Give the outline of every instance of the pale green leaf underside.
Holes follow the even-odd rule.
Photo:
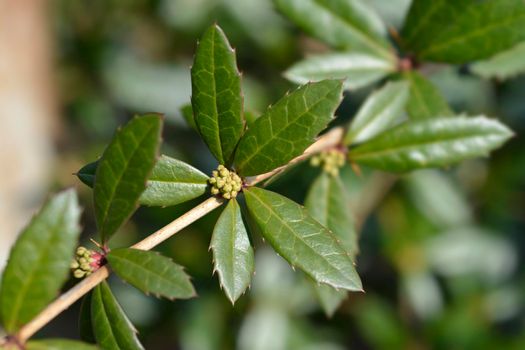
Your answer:
[[[157,161],[147,182],[146,189],[138,200],[141,205],[156,206],[170,206],[179,204],[198,197],[206,192],[208,176],[197,169],[186,163],[176,159],[163,155]],[[77,175],[82,182],[91,187],[93,186],[98,161],[86,165],[78,171]]]
[[[212,153],[216,157],[220,164],[228,164],[244,129],[243,108],[243,99],[241,91],[241,79],[237,68],[235,54],[222,30],[216,24],[206,31],[198,45],[193,66],[191,70],[192,84],[192,103],[194,119],[200,133]]]
[[[517,76],[517,75],[525,73],[525,41],[515,46],[509,50],[500,53],[484,61],[480,61],[471,65],[471,71],[484,78],[494,78],[503,80]]]
[[[305,209],[296,203],[278,194],[259,188],[251,188],[244,191],[250,216],[257,228],[274,249],[292,265],[301,269],[317,282],[327,284],[333,287],[356,291],[362,291],[361,282],[349,255],[338,242],[334,234],[320,224],[309,215]]]
[[[339,49],[349,49],[360,51],[372,52],[389,59],[393,57],[390,45],[386,39],[386,29],[381,19],[370,7],[360,0],[274,0],[276,8],[302,29],[311,35]]]
[[[401,116],[409,96],[409,88],[407,83],[401,82],[390,82],[369,96],[365,101],[352,121],[349,129],[345,137],[345,143],[348,145],[352,143],[359,143],[367,140],[373,137],[392,126]]]
[[[93,191],[95,214],[98,229],[103,242],[107,241],[126,221],[136,209],[140,197],[146,187],[146,182],[156,162],[156,157],[160,142],[160,136],[162,124],[162,118],[158,115],[145,115],[133,119],[117,132],[110,144],[106,149],[97,166]]]
[[[406,72],[402,74],[403,79],[407,81],[410,85],[410,96],[407,105],[407,112],[412,120],[419,120],[431,118],[449,116],[453,114],[447,102],[441,93],[435,85],[416,71]]]
[[[113,295],[107,283],[104,281],[95,287],[92,293],[91,302],[91,310],[93,329],[96,340],[102,349],[107,350],[120,350],[124,349],[129,350],[140,350],[144,349],[137,338],[135,329],[129,320]]]
[[[26,346],[25,350],[95,350],[99,349],[97,346],[89,344],[74,340],[64,339],[46,339],[42,340],[29,341]]]
[[[510,48],[519,42],[525,40],[525,31],[523,27],[525,20],[525,3],[521,0],[487,0],[483,1],[475,0],[437,0],[433,1],[421,0],[415,0],[412,4],[402,33],[403,41],[408,49],[416,53],[419,59],[459,64],[489,57],[496,53]]]
[[[297,63],[288,69],[284,74],[287,79],[299,84],[304,84],[313,81],[319,81],[325,79],[344,79],[344,87],[351,90],[360,88],[373,83],[383,78],[390,73],[395,71],[396,66],[394,61],[371,55],[362,53],[352,53],[337,53],[314,56],[306,59]]]
[[[469,158],[484,156],[501,145],[512,136],[512,132],[505,126],[497,121],[483,117],[454,117],[452,118],[439,118],[407,122],[378,136],[362,145],[350,150],[349,156],[352,161],[378,169],[394,172],[403,172],[423,168],[448,166]]]
[[[236,200],[231,199],[221,214],[215,226],[212,237],[210,247],[213,253],[214,266],[214,270],[218,272],[221,285],[230,301],[233,303],[241,296],[249,285],[254,271],[254,253],[250,243],[246,229],[242,220],[240,208]]]
[[[74,190],[67,190],[56,195],[46,202],[40,211],[33,218],[27,227],[23,230],[11,251],[9,259],[2,278],[2,285],[0,291],[0,309],[2,324],[6,331],[13,332],[29,321],[50,303],[57,296],[62,285],[67,279],[69,272],[69,267],[80,232],[79,224],[80,210]]]
[[[355,229],[354,216],[350,209],[348,196],[346,190],[339,177],[333,177],[323,172],[312,184],[306,198],[305,205],[308,211],[313,218],[330,230],[339,241],[341,245],[350,255],[354,260],[358,251],[357,234]],[[338,290],[326,285],[322,285],[312,282],[317,297],[323,309],[328,316],[332,315],[347,295],[346,291],[342,290]]]
[[[194,297],[196,293],[188,275],[184,271],[183,267],[173,262],[170,258],[163,256],[156,252],[129,248],[114,249],[107,255],[107,259],[112,270],[122,279],[147,294],[152,294],[170,299],[185,299]]]
[[[314,140],[318,133],[323,130],[331,119],[342,97],[342,82],[334,80],[325,80],[320,82],[305,85],[280,99],[273,107],[269,107],[265,113],[255,121],[241,139],[235,157],[235,166],[239,173],[245,176],[257,175],[274,169],[286,163],[303,152]]]

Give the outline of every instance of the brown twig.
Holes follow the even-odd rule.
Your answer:
[[[104,266],[80,282],[49,305],[39,314],[32,320],[21,328],[16,335],[16,339],[23,344],[33,335],[39,330],[109,276],[110,272],[108,266]],[[200,218],[222,205],[226,200],[215,197],[211,197],[162,228],[147,237],[141,241],[132,246],[132,248],[144,250],[150,250]],[[334,128],[322,136],[301,155],[295,158],[286,165],[278,168],[270,172],[249,178],[246,183],[248,186],[252,186],[282,171],[288,166],[303,160],[314,154],[339,145],[343,136],[343,128]]]

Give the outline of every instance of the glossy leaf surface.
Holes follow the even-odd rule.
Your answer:
[[[360,53],[334,53],[310,57],[297,63],[288,69],[285,73],[286,78],[298,84],[304,84],[313,81],[319,81],[325,79],[344,79],[344,85],[345,89],[357,89],[373,83],[383,78],[396,69],[394,61],[368,54]]]
[[[409,91],[408,84],[403,82],[389,83],[369,96],[365,101],[352,121],[349,129],[345,137],[345,144],[359,143],[371,138],[392,126],[401,116],[409,96]]]
[[[454,117],[452,118],[439,118],[407,122],[391,130],[387,131],[362,145],[350,150],[349,156],[352,161],[382,170],[394,172],[404,172],[416,169],[431,167],[441,167],[454,164],[465,159],[487,155],[492,150],[496,149],[512,136],[512,132],[505,126],[497,121],[483,117],[468,118],[464,117]]]
[[[376,53],[384,57],[392,57],[389,44],[386,39],[386,28],[377,14],[364,2],[357,0],[274,0],[276,8],[307,33],[339,49],[350,49]]]
[[[91,309],[93,328],[94,334],[97,342],[103,350],[119,350],[123,349],[136,350],[140,350],[144,349],[137,338],[135,329],[129,320],[113,295],[107,283],[104,281],[95,287],[92,292]]]
[[[210,247],[213,253],[214,266],[214,270],[218,272],[221,285],[230,301],[233,303],[241,296],[249,285],[254,271],[254,253],[249,240],[247,232],[242,219],[241,212],[238,202],[234,199],[230,200],[218,219],[214,229]]]
[[[156,162],[157,154],[160,142],[160,135],[163,121],[159,115],[145,115],[133,119],[117,132],[98,163],[93,190],[96,222],[103,242],[107,241],[131,215],[137,207],[139,198],[146,187],[146,182]]]
[[[153,251],[146,251],[129,248],[122,248],[113,250],[107,255],[107,259],[113,271],[121,278],[145,293],[165,297],[169,299],[185,299],[193,297],[196,295],[195,291],[189,277],[184,271],[183,267],[174,263],[171,259]]]
[[[434,84],[417,72],[406,72],[401,76],[410,84],[410,97],[407,106],[407,111],[411,119],[418,120],[433,118],[439,116],[449,116],[453,114],[447,102],[438,89]]]
[[[258,188],[245,189],[245,195],[249,213],[258,230],[274,249],[292,265],[301,269],[317,282],[327,284],[333,287],[356,291],[362,291],[361,282],[353,264],[351,257],[338,242],[336,236],[312,218],[305,209],[296,203],[276,193]]]
[[[521,0],[487,0],[483,1],[475,0],[438,0],[434,1],[422,0],[414,0],[411,7],[402,32],[403,41],[408,49],[416,53],[420,59],[434,61],[460,64],[475,60],[486,58],[496,53],[510,48],[519,42],[525,40],[525,32],[523,28],[525,17],[525,3]]]
[[[273,106],[268,108],[266,112],[253,123],[241,140],[235,156],[235,167],[242,175],[247,176],[257,175],[274,169],[286,163],[303,152],[313,142],[316,135],[323,130],[331,119],[342,97],[342,82],[333,80],[325,80],[320,82],[305,85],[282,98]]]
[[[29,321],[48,305],[52,300],[58,296],[60,289],[68,277],[70,269],[69,267],[80,232],[79,219],[81,210],[78,205],[76,194],[74,190],[67,190],[59,193],[47,201],[22,232],[11,250],[10,256],[2,278],[2,284],[0,290],[0,309],[2,324],[6,331],[13,332]]]
[[[474,63],[471,67],[471,71],[484,78],[495,78],[500,80],[504,80],[516,76],[525,72],[525,42],[522,42],[508,50],[500,53],[486,60]]]
[[[192,84],[192,102],[194,119],[200,133],[212,153],[221,164],[228,164],[244,129],[243,110],[243,99],[241,91],[241,79],[237,68],[235,54],[223,32],[218,26],[214,25],[207,30],[200,41],[196,52],[193,66],[191,70]]]

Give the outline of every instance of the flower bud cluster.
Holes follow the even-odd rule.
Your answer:
[[[324,151],[319,154],[312,157],[310,161],[310,165],[317,167],[321,167],[323,171],[333,176],[337,176],[339,173],[339,169],[345,165],[345,156],[344,152],[338,149],[329,149],[331,150]]]
[[[102,266],[104,259],[104,255],[95,251],[79,246],[76,251],[76,255],[70,266],[73,271],[74,278],[82,278],[88,276]]]
[[[218,169],[212,172],[212,177],[210,177],[209,182],[211,186],[211,193],[214,195],[219,195],[226,199],[230,199],[235,198],[242,188],[242,179],[233,171],[229,170],[222,165],[218,165]]]

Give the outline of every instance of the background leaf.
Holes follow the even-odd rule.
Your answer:
[[[274,169],[286,163],[303,152],[313,141],[315,136],[324,129],[332,117],[342,97],[342,82],[334,80],[326,80],[305,85],[280,99],[273,107],[269,107],[265,113],[257,119],[244,135],[239,144],[235,157],[235,165],[237,170],[245,176],[257,175]]]
[[[386,29],[380,18],[370,7],[360,0],[273,0],[277,8],[292,21],[306,32],[339,49],[351,49],[359,51],[373,52],[390,59],[393,55],[388,42],[385,38],[386,34]]]
[[[207,30],[201,39],[196,52],[193,66],[191,70],[192,84],[192,103],[195,122],[204,140],[212,153],[216,157],[220,164],[229,164],[231,158],[244,129],[243,108],[243,101],[240,74],[237,69],[235,54],[222,30],[216,24]]]
[[[29,341],[26,346],[26,350],[95,350],[100,349],[96,346],[84,343],[79,341],[66,339],[45,339],[43,340]]]
[[[183,267],[174,263],[170,258],[163,256],[156,252],[129,248],[114,249],[107,255],[107,259],[112,269],[119,277],[147,294],[151,293],[157,296],[161,296],[171,299],[184,299],[194,297],[196,294],[189,277],[184,271]]]
[[[71,189],[57,194],[45,203],[39,213],[35,215],[27,227],[23,230],[11,251],[9,259],[2,278],[2,284],[0,290],[0,309],[3,327],[9,332],[14,332],[44,309],[58,294],[61,287],[69,275],[69,267],[80,232],[79,223],[80,212],[75,191]]]
[[[409,96],[409,91],[408,84],[403,82],[391,82],[386,85],[369,96],[365,101],[352,121],[349,129],[345,137],[345,144],[360,143],[391,127],[401,115]]]
[[[292,265],[301,269],[318,283],[324,283],[339,288],[355,291],[362,291],[361,282],[349,255],[337,241],[336,237],[328,230],[311,217],[306,210],[296,203],[279,194],[258,188],[249,188],[244,191],[250,216],[265,239],[271,244],[274,249]]]
[[[99,232],[103,242],[107,241],[131,215],[135,210],[139,199],[146,186],[146,181],[156,161],[156,157],[160,142],[160,136],[162,125],[161,116],[152,114],[134,118],[120,130],[116,134],[100,160],[97,168],[93,190],[95,209],[95,215]]]
[[[453,113],[444,97],[435,85],[416,71],[410,71],[402,73],[402,77],[410,84],[410,96],[407,105],[407,112],[411,119],[418,120],[433,118],[439,116],[451,116]]]
[[[525,33],[523,26],[525,19],[525,3],[521,0],[487,0],[483,1],[475,0],[440,0],[436,1],[414,0],[411,7],[402,32],[402,38],[407,48],[416,54],[419,59],[441,62],[460,64],[475,60],[486,58],[496,53],[510,48],[519,42],[525,40]]]
[[[192,105],[191,104],[187,104],[183,106],[182,106],[180,110],[180,112],[183,118],[186,122],[189,127],[198,132],[198,128],[195,122]]]
[[[484,61],[477,62],[471,65],[471,71],[476,74],[484,78],[494,78],[504,80],[520,74],[525,73],[525,42],[521,42],[508,50],[500,53]]]
[[[373,83],[383,78],[390,73],[395,71],[396,65],[394,61],[368,54],[348,52],[349,53],[336,53],[313,56],[295,64],[287,70],[284,74],[287,79],[299,84],[304,84],[313,81],[319,81],[325,79],[344,79],[344,87],[347,89],[357,89]]]
[[[154,206],[170,206],[182,203],[198,197],[206,192],[208,176],[197,169],[186,163],[176,159],[162,155],[157,161],[148,179],[146,188],[139,199],[139,203],[143,205]],[[85,166],[78,171],[77,177],[88,186],[92,187],[95,177],[95,172],[98,164],[98,160]]]
[[[79,333],[81,340],[90,343],[97,343],[94,335],[93,330],[91,315],[91,302],[92,296],[91,292],[83,296],[80,308],[79,317]]]
[[[208,176],[197,169],[184,162],[165,156],[161,156],[157,162],[148,180],[146,189],[142,194],[139,200],[140,204],[151,206],[170,206],[182,203],[200,196],[206,192]]]
[[[116,350],[127,349],[131,350],[138,349],[142,350],[143,348],[136,336],[136,330],[126,316],[111,291],[107,283],[104,281],[95,287],[92,293],[91,313],[92,317],[93,327],[94,334],[98,343],[103,350]]]
[[[349,156],[352,161],[382,170],[394,172],[404,172],[421,168],[447,166],[465,159],[486,155],[492,150],[496,149],[512,136],[512,132],[507,127],[495,120],[479,117],[472,118],[462,117],[442,118],[407,122],[391,130],[387,131],[362,145],[350,150]]]
[[[354,215],[350,209],[350,202],[344,186],[340,178],[331,176],[324,172],[317,177],[311,186],[305,201],[305,206],[312,217],[332,232],[345,250],[355,262],[355,257],[358,251],[357,234],[354,221]],[[317,297],[326,314],[331,317],[347,296],[347,292],[343,290],[337,290],[327,285],[320,285],[314,282],[313,285]]]
[[[211,240],[210,247],[213,253],[214,265],[214,271],[218,272],[221,285],[232,304],[241,296],[249,285],[254,271],[254,253],[250,243],[246,229],[243,222],[239,205],[236,199],[230,200],[220,216],[215,226]]]

